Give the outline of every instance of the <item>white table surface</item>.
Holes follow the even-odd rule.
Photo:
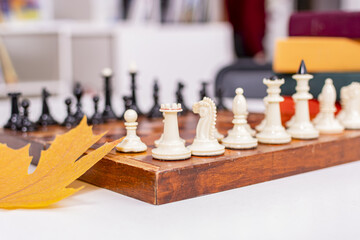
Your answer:
[[[129,239],[289,239],[360,239],[360,161],[346,164],[232,190],[163,205],[155,206],[103,189],[78,181],[72,184],[76,186],[85,185],[85,189],[49,208],[39,209],[0,210],[0,239]]]

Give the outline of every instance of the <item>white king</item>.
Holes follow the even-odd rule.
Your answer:
[[[313,125],[310,121],[309,106],[308,100],[312,99],[312,95],[309,92],[310,88],[309,87],[309,80],[313,78],[313,76],[307,73],[306,67],[304,61],[302,60],[299,70],[297,74],[293,75],[293,77],[297,82],[296,88],[296,92],[293,97],[295,104],[295,115],[294,120],[290,127],[289,126],[288,132],[293,138],[300,139],[313,139],[318,138],[319,132]]]

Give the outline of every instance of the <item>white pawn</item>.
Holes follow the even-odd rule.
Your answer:
[[[296,92],[293,96],[295,103],[295,114],[293,122],[289,127],[288,132],[293,138],[300,139],[311,139],[318,138],[319,132],[313,125],[310,120],[309,107],[308,99],[312,99],[312,95],[309,92],[310,88],[309,87],[309,80],[313,78],[313,76],[307,73],[306,68],[304,61],[302,61],[299,70],[297,74],[293,75],[293,77],[297,82],[296,88]]]
[[[325,80],[325,84],[320,95],[320,111],[318,115],[315,127],[319,130],[321,134],[331,134],[340,133],[344,131],[344,127],[339,123],[334,114],[336,110],[335,104],[336,100],[336,90],[333,84],[333,80],[329,78]]]
[[[160,112],[163,112],[164,120],[164,131],[157,148],[152,149],[152,154],[153,158],[161,160],[183,160],[191,157],[191,151],[187,148],[186,148],[184,143],[182,139],[180,138],[179,133],[177,114],[178,112],[182,111],[181,104],[172,103],[174,104],[161,104]]]
[[[247,122],[247,114],[248,116],[246,100],[243,94],[243,88],[236,88],[236,95],[233,101],[232,109],[234,116],[234,118],[232,122],[234,125],[232,129],[228,131],[228,136],[222,140],[222,144],[227,148],[236,149],[246,149],[255,148],[257,145],[257,139],[253,138],[246,128]]]
[[[249,133],[252,137],[255,137],[256,133],[257,132],[253,129],[251,127],[247,122],[244,126],[245,128]],[[247,119],[249,113],[247,111],[246,118]],[[228,136],[232,130],[232,129],[228,131]]]
[[[200,118],[197,125],[196,130],[196,135],[194,140],[192,144],[188,147],[191,151],[192,155],[199,156],[214,156],[224,154],[225,150],[224,146],[219,143],[215,136],[216,112],[216,106],[214,102],[208,97],[204,97],[202,100],[194,104],[192,108],[194,113],[200,114]]]
[[[352,86],[350,85],[346,86],[345,86],[340,89],[340,99],[341,109],[336,117],[341,123],[344,120],[346,109],[349,98],[349,86]]]
[[[260,143],[271,144],[285,144],[291,142],[291,136],[287,133],[285,129],[282,125],[280,107],[279,103],[285,100],[280,95],[281,90],[280,87],[284,83],[284,79],[279,79],[275,77],[270,79],[264,79],[263,83],[268,86],[267,92],[268,96],[264,98],[267,106],[267,111],[264,129],[256,135],[257,138]]]
[[[341,122],[343,126],[347,129],[360,129],[360,83],[356,82],[354,82],[349,85],[348,94],[349,98],[347,101],[345,109],[345,116],[344,116],[342,121]]]
[[[138,117],[138,116],[135,110],[130,109],[125,112],[124,116],[125,122],[125,126],[127,133],[126,137],[116,146],[116,150],[122,152],[142,152],[146,151],[147,147],[136,134],[136,131],[138,124],[136,121]]]

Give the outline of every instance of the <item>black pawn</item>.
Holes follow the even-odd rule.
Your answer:
[[[135,111],[139,114],[137,115],[141,115],[144,113],[142,113],[137,105],[136,90],[136,72],[130,72],[131,80],[131,90],[132,94],[131,99],[131,104],[130,109],[136,110]]]
[[[304,60],[301,60],[301,63],[299,68],[297,74],[307,74],[307,71],[306,66]]]
[[[8,95],[11,99],[11,115],[9,119],[4,127],[5,128],[9,129],[16,130],[18,126],[20,123],[21,118],[20,117],[19,109],[18,105],[19,97],[21,94],[22,93],[15,92],[13,93],[8,93]]]
[[[53,125],[57,124],[57,123],[51,115],[49,110],[49,106],[48,105],[47,100],[50,95],[50,94],[44,87],[42,90],[42,113],[38,121],[37,122],[38,125],[42,126],[46,126]]]
[[[97,95],[93,97],[94,109],[94,113],[92,117],[90,118],[89,123],[94,125],[103,123],[104,121],[102,114],[98,112],[98,108],[99,96],[97,96]]]
[[[131,108],[131,106],[132,102],[131,97],[127,96],[123,96],[124,106],[124,111],[121,117],[119,118],[123,120],[124,119],[124,115],[126,111],[127,110]]]
[[[180,103],[183,110],[183,111],[178,114],[183,115],[187,113],[188,111],[189,113],[189,108],[187,107],[185,103],[183,94],[184,84],[182,82],[178,82],[176,93],[176,103]]]
[[[83,94],[83,90],[80,84],[81,83],[76,83],[73,93],[75,97],[77,102],[76,103],[76,110],[73,116],[74,116],[75,120],[77,124],[81,121],[85,114],[84,113],[82,110],[81,97],[82,99]]]
[[[68,97],[65,101],[66,106],[67,110],[67,115],[62,125],[67,127],[69,128],[77,125],[77,122],[75,118],[71,112],[71,108],[72,100],[69,98]]]
[[[200,93],[200,101],[204,99],[203,98],[208,96],[207,92],[207,88],[208,82],[202,82],[201,85],[202,83],[202,88],[199,93]]]
[[[159,89],[158,82],[159,81],[155,80],[153,88],[153,96],[154,104],[153,106],[147,115],[150,118],[160,118],[162,117],[162,113],[159,110],[161,106],[160,107],[159,100]]]
[[[224,101],[223,96],[223,94],[224,92],[222,88],[218,88],[217,91],[217,106],[216,106],[218,111],[223,110],[228,110],[224,104],[223,99]]]
[[[30,103],[28,99],[24,99],[21,103],[22,110],[22,114],[20,124],[19,123],[18,130],[20,130],[22,132],[31,132],[36,130],[36,124],[31,121],[30,120],[28,117],[29,111],[28,109],[30,105]]]
[[[105,106],[102,115],[104,121],[111,120],[116,120],[117,118],[113,110],[112,111],[111,96],[111,81],[112,75],[110,70],[109,73],[104,73],[103,71],[104,84],[105,102]]]

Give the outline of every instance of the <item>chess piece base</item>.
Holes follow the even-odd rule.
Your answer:
[[[309,122],[306,124],[301,124],[293,123],[289,129],[287,130],[291,137],[297,139],[303,139],[305,140],[310,139],[314,139],[319,137],[319,131],[315,129],[313,125]]]
[[[152,157],[159,160],[183,160],[187,159],[191,157],[191,152],[189,149],[182,145],[183,146],[159,146],[159,147],[152,150]]]
[[[257,139],[253,138],[247,131],[244,127],[237,130],[231,129],[229,132],[228,136],[222,140],[222,144],[227,148],[234,149],[249,149],[257,147],[258,143]],[[236,131],[237,132],[239,133],[237,135]]]
[[[233,142],[227,141],[230,139],[224,139],[222,143],[226,148],[233,149],[249,149],[256,148],[258,144],[256,139],[250,139],[245,141],[237,140],[237,142]]]
[[[121,142],[116,146],[116,150],[120,152],[131,152],[135,153],[139,152],[143,152],[147,150],[147,146],[141,141],[139,137],[135,136],[137,137],[133,137],[129,138],[125,137],[122,142]]]
[[[319,130],[320,134],[333,134],[342,133],[344,130],[344,126],[341,125],[338,120],[334,119],[328,119],[330,120],[322,119],[318,121],[318,122],[315,126],[316,129]]]
[[[249,124],[245,124],[244,126],[248,133],[253,137],[257,136],[256,135],[256,131],[251,128]],[[230,135],[233,130],[234,129],[230,129],[228,132],[228,135]]]
[[[346,129],[351,129],[353,130],[360,129],[360,121],[358,120],[344,120],[343,119],[342,124],[345,128]]]
[[[204,141],[196,139],[194,139],[194,141],[192,145],[191,145],[187,147],[191,150],[191,154],[195,156],[215,156],[223,154],[225,152],[225,148],[224,146],[219,144],[217,139],[215,139],[212,141]]]
[[[50,114],[43,114],[43,116],[42,114],[37,122],[38,125],[43,126],[49,126],[58,124],[53,118]]]
[[[259,143],[268,144],[286,144],[291,142],[291,135],[286,132],[285,129],[271,129],[267,130],[266,127],[264,130],[256,135],[256,139],[257,138]]]

